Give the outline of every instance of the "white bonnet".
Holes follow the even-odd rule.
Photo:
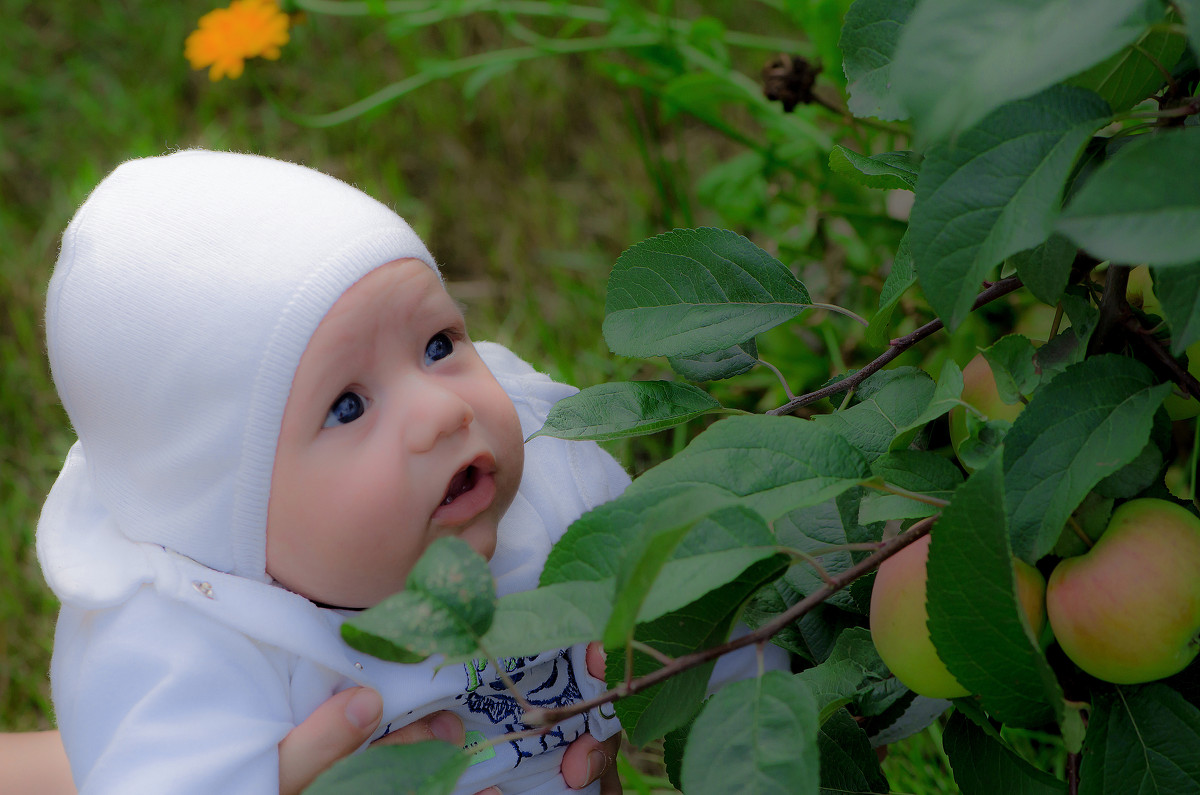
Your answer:
[[[126,162],[98,185],[67,227],[47,296],[46,327],[49,358],[56,386],[79,439],[46,503],[38,530],[38,552],[47,580],[62,599],[105,600],[134,585],[116,574],[96,593],[97,566],[129,566],[127,542],[160,545],[220,571],[264,581],[266,509],[276,441],[292,377],[309,338],[327,311],[348,287],[374,268],[399,258],[418,258],[436,269],[433,258],[409,225],[387,207],[339,180],[304,167],[259,156],[194,150]]]

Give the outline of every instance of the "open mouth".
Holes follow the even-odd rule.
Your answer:
[[[455,474],[449,484],[441,505],[449,505],[457,498],[473,489],[478,479],[478,468],[472,464]]]
[[[490,455],[484,454],[477,457],[453,475],[450,480],[439,504],[432,514],[433,520],[443,526],[459,526],[472,521],[491,506],[496,496],[497,490],[494,474],[496,468],[494,460]]]

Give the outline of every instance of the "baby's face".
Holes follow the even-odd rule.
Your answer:
[[[317,602],[346,607],[367,607],[402,589],[410,569],[434,539],[456,535],[488,559],[495,550],[497,525],[517,491],[523,467],[523,437],[514,407],[468,340],[463,316],[428,265],[410,258],[381,266],[348,289],[321,322],[300,360],[285,409],[273,471],[267,523],[267,572],[284,586]]]

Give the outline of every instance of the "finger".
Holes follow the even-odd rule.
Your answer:
[[[452,713],[443,711],[434,713],[393,731],[376,741],[373,745],[409,744],[429,740],[440,740],[460,747],[465,744],[465,732],[461,719]]]
[[[587,646],[585,656],[585,661],[588,672],[592,677],[605,682],[605,677],[606,655],[600,642],[592,642]]]
[[[601,742],[589,734],[584,734],[570,744],[565,752],[561,766],[561,772],[564,780],[571,789],[582,789],[603,776],[610,767],[615,770],[613,763],[620,745],[620,734]]]
[[[336,694],[319,707],[304,721],[293,729],[279,744],[280,766],[280,795],[297,795],[321,773],[337,761],[353,752],[368,739],[378,724],[382,713],[382,698],[371,688],[355,687]]]

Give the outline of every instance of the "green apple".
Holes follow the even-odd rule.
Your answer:
[[[1130,304],[1138,307],[1148,314],[1162,315],[1161,306],[1154,292],[1152,277],[1148,266],[1138,266],[1130,269],[1128,278],[1127,293],[1127,300]]]
[[[927,534],[888,559],[879,567],[873,587],[869,618],[872,637],[880,657],[898,679],[916,693],[933,698],[954,698],[968,695],[969,691],[956,680],[938,656],[927,627],[926,592],[926,567],[930,538]],[[1018,598],[1035,639],[1041,634],[1046,622],[1045,605],[1045,580],[1037,570],[1022,561],[1014,559]]]
[[[1046,599],[1050,623],[1056,639],[1068,657],[1087,673],[1106,681],[1119,684],[1144,683],[1169,676],[1185,668],[1200,652],[1200,519],[1181,506],[1160,499],[1136,499],[1117,507],[1104,533],[1089,552],[1062,560],[1050,575]]]
[[[990,419],[1014,421],[1024,407],[1024,403],[1019,402],[1013,404],[1005,403],[1000,397],[991,367],[982,353],[977,353],[963,369],[964,388],[960,399]],[[951,442],[957,455],[962,444],[970,435],[968,420],[969,411],[964,406],[954,406],[949,415]]]

